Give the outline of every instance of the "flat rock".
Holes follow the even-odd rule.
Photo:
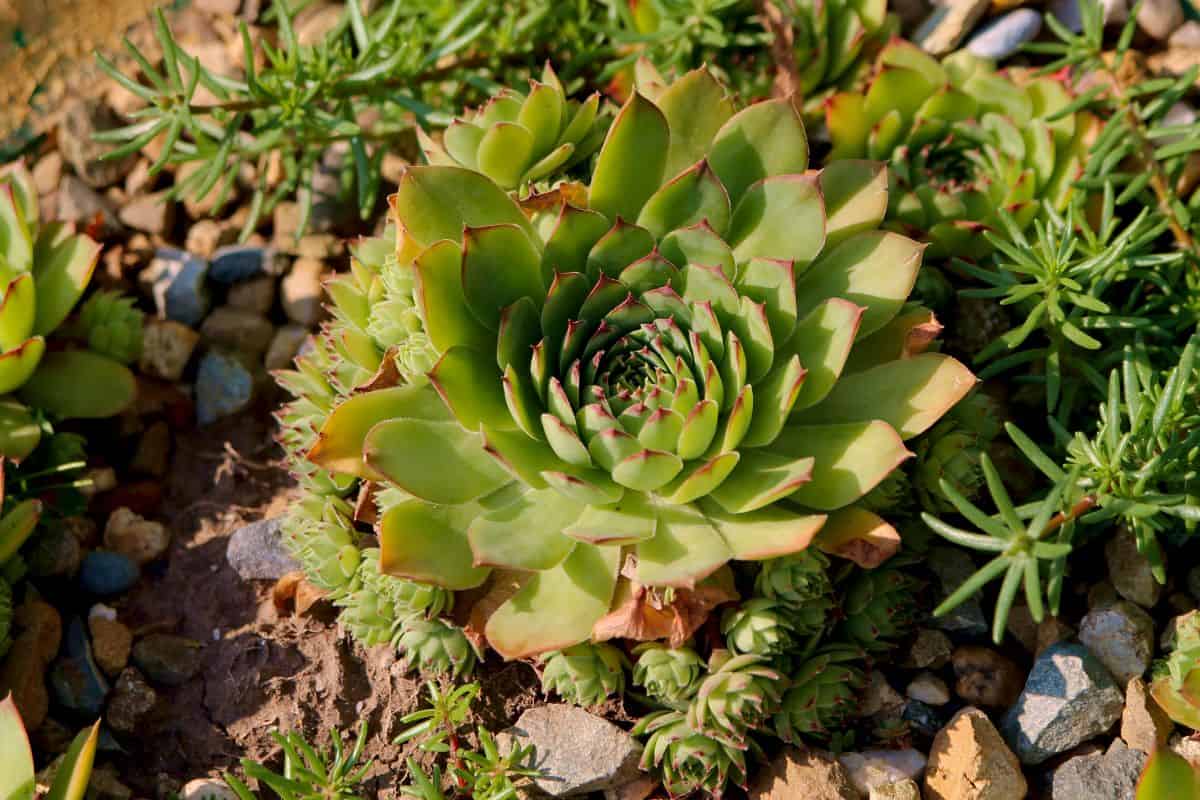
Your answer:
[[[1160,41],[1165,40],[1173,34],[1184,22],[1184,13],[1179,0],[1143,0],[1137,18],[1138,26],[1150,36]]]
[[[255,522],[237,529],[230,537],[226,553],[227,562],[243,580],[278,580],[285,575],[301,568],[298,562],[288,553],[280,538],[280,518],[274,518]]]
[[[1147,759],[1146,753],[1128,747],[1118,738],[1107,752],[1075,756],[1069,759],[1055,769],[1051,775],[1047,800],[1133,800],[1138,779]]]
[[[948,636],[942,631],[925,628],[918,630],[911,644],[899,654],[902,659],[901,666],[910,669],[939,669],[949,661],[953,650],[953,646]]]
[[[153,235],[163,235],[174,225],[175,213],[175,201],[164,192],[135,196],[121,207],[118,213],[119,220],[129,228]]]
[[[167,686],[179,686],[187,682],[199,669],[199,657],[202,645],[196,641],[180,636],[161,633],[153,633],[138,641],[133,648],[132,655],[134,664],[154,683]]]
[[[1140,677],[1150,665],[1154,647],[1154,623],[1150,615],[1139,607],[1127,601],[1121,600],[1110,605],[1094,609],[1083,618],[1079,632],[1079,639],[1107,668],[1119,685],[1126,685],[1132,677]]]
[[[211,344],[251,355],[255,357],[261,356],[267,349],[274,334],[274,326],[260,312],[226,305],[214,309],[205,319],[200,328],[203,338]]]
[[[945,682],[939,676],[927,671],[918,674],[906,687],[906,695],[910,698],[920,701],[932,706],[939,706],[944,705],[950,701],[950,692]]]
[[[924,779],[924,796],[926,800],[1019,800],[1027,795],[1028,787],[1017,758],[1007,746],[986,714],[974,707],[965,707],[934,737]]]
[[[534,782],[538,789],[552,797],[574,797],[619,786],[638,778],[639,772],[638,763],[643,749],[629,734],[609,722],[578,707],[564,704],[552,704],[533,708],[524,712],[515,725],[503,733],[501,741],[510,748],[514,743],[523,746],[533,745],[536,749],[536,767],[543,775]]]
[[[861,800],[862,796],[852,783],[848,771],[830,754],[822,751],[788,748],[760,771],[750,788],[748,794],[749,800],[794,800],[799,797],[805,800]]]
[[[1124,696],[1103,664],[1082,645],[1062,642],[1047,648],[1036,660],[1018,700],[1005,716],[1001,728],[1009,744],[1025,764],[1038,764],[1108,730],[1120,717],[1124,704]]]

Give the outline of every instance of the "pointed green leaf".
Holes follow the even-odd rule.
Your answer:
[[[733,280],[737,273],[732,251],[727,243],[708,225],[702,222],[692,226],[672,231],[660,242],[659,249],[661,254],[682,270],[687,264],[719,268],[726,278]]]
[[[655,490],[671,481],[682,469],[682,461],[677,455],[661,451],[643,450],[627,457],[615,465],[612,470],[612,477],[617,483],[637,491],[647,492]]]
[[[328,471],[366,478],[379,477],[368,468],[363,459],[363,447],[368,434],[377,424],[393,419],[412,418],[449,422],[452,418],[434,390],[428,385],[417,386],[407,385],[386,388],[352,395],[338,405],[326,419],[319,432],[316,441],[307,454],[308,460]]]
[[[455,418],[467,430],[478,431],[483,424],[498,430],[515,429],[516,425],[508,411],[501,386],[500,375],[492,356],[466,347],[456,346],[442,355],[429,374],[430,381]]]
[[[1200,800],[1200,776],[1189,761],[1171,750],[1159,747],[1151,754],[1145,765],[1138,782],[1134,800]]]
[[[592,280],[602,275],[615,279],[629,265],[651,253],[654,248],[654,237],[650,232],[641,227],[621,219],[594,245],[588,255],[586,273]]]
[[[814,539],[827,519],[825,515],[809,514],[798,514],[794,509],[777,506],[771,506],[748,512],[730,513],[723,510],[718,504],[705,500],[700,503],[704,512],[725,540],[736,560],[760,560],[782,556],[804,550]]]
[[[502,189],[481,173],[472,170],[448,166],[407,166],[400,176],[397,191],[389,198],[392,216],[399,228],[398,258],[404,263],[435,242],[446,239],[458,244],[464,227],[478,227],[507,224],[517,225],[530,237],[535,236],[531,224],[514,200]]]
[[[532,151],[536,158],[549,151],[558,141],[565,111],[564,99],[561,88],[548,84],[534,81],[530,92],[522,105],[516,121],[532,134]]]
[[[533,134],[522,125],[514,122],[500,122],[488,128],[481,139],[477,153],[477,161],[479,170],[494,180],[498,186],[504,189],[516,189],[520,184],[526,168],[532,165],[534,159],[535,145]]]
[[[621,547],[600,547],[579,541],[570,555],[562,563],[550,570],[535,573],[526,581],[519,591],[489,618],[485,631],[489,643],[506,659],[522,658],[551,650],[563,649],[590,638],[593,624],[609,611],[616,583]]]
[[[563,470],[542,472],[542,477],[547,484],[565,497],[581,505],[590,506],[608,505],[620,501],[626,494],[624,489],[612,481],[607,474],[595,469],[583,469],[575,467],[569,467]]]
[[[709,495],[727,512],[737,514],[762,508],[791,494],[811,478],[814,462],[813,458],[793,458],[762,450],[743,450],[737,466],[726,480]]]
[[[443,239],[421,252],[415,261],[416,281],[415,295],[420,309],[425,331],[436,350],[444,352],[455,346],[461,345],[487,352],[493,341],[493,336],[467,308],[462,281],[462,252],[458,244]]]
[[[615,118],[597,158],[589,193],[589,206],[614,221],[619,217],[628,220],[636,219],[644,203],[660,186],[664,177],[670,139],[668,121],[656,106],[636,91]]]
[[[736,207],[750,186],[767,178],[804,173],[808,166],[808,143],[801,116],[792,99],[778,99],[753,104],[734,115],[715,136],[710,150],[709,161],[727,190],[731,201]],[[770,254],[779,257],[785,257],[780,254]]]
[[[482,584],[490,572],[489,568],[476,566],[469,544],[465,525],[448,509],[416,500],[408,500],[393,506],[384,514],[378,525],[380,548],[380,569],[383,573],[440,586],[457,591],[473,588]]]
[[[637,218],[637,223],[659,238],[677,229],[705,222],[716,232],[721,233],[728,228],[731,213],[728,195],[706,161],[701,160],[666,183],[649,198]]]
[[[665,172],[666,177],[675,176],[698,161],[706,155],[716,134],[734,114],[734,105],[725,90],[705,66],[683,75],[671,83],[654,101],[668,122],[671,136]]]
[[[888,169],[880,162],[844,159],[831,162],[818,176],[827,214],[825,250],[829,249],[855,234],[877,228],[884,218],[888,205]]]
[[[0,800],[32,800],[35,792],[35,776],[33,756],[21,718],[11,693],[0,702],[0,754],[4,754],[4,769],[0,771]]]
[[[562,532],[584,512],[583,506],[565,498],[552,488],[522,493],[512,504],[488,512],[471,523],[467,533],[475,564],[479,565],[527,571],[547,570],[562,562],[574,547],[574,542]]]
[[[822,510],[834,510],[850,504],[871,490],[913,454],[907,450],[896,431],[885,422],[871,421],[835,425],[815,426],[792,425],[785,427],[772,446],[771,451],[794,457],[813,456],[814,462],[811,480],[792,494],[791,499],[807,507]]]
[[[446,129],[443,135],[443,143],[446,150],[457,162],[472,170],[478,169],[478,151],[485,132],[483,128],[460,119],[454,119]]]
[[[604,215],[594,211],[577,208],[564,202],[555,226],[545,245],[542,262],[543,281],[547,286],[556,272],[571,272],[584,273],[588,261],[588,254],[612,226]]]
[[[741,455],[737,452],[726,452],[707,461],[686,465],[684,471],[670,484],[658,491],[667,502],[676,505],[688,503],[708,495],[724,482],[739,461]]]
[[[643,494],[627,493],[619,503],[602,507],[587,507],[576,521],[566,527],[564,532],[573,538],[599,545],[624,545],[646,540],[654,537],[657,520],[654,509]]]
[[[729,242],[733,245],[735,258],[740,263],[755,257],[794,261],[797,270],[802,270],[821,252],[825,239],[826,217],[817,177],[813,175],[779,175],[750,185],[735,207],[728,237]]]
[[[484,451],[480,434],[467,432],[455,422],[437,422],[421,419],[395,419],[379,423],[369,431],[363,445],[363,458],[367,465],[385,478],[416,497],[431,503],[450,505],[465,503],[495,491],[510,481],[508,474]]]
[[[7,350],[18,346],[27,340],[32,334],[34,324],[35,300],[34,277],[28,273],[21,273],[12,279],[0,300],[0,351]]]
[[[567,465],[559,459],[545,442],[531,437],[522,431],[493,430],[485,427],[482,432],[484,450],[514,477],[531,487],[538,489],[546,489],[547,483],[542,476],[545,472],[565,469]]]
[[[857,337],[864,337],[880,328],[893,318],[903,305],[912,289],[921,261],[924,246],[902,235],[885,231],[871,231],[854,235],[818,259],[798,281],[797,290],[799,313],[803,316],[827,299],[836,297],[844,299],[866,308],[858,327]]]
[[[701,511],[693,505],[661,506],[657,509],[658,523],[654,537],[637,545],[637,582],[647,586],[669,586],[690,588],[730,560],[732,553],[725,541]]]
[[[68,350],[47,353],[42,359],[31,377],[21,388],[19,394],[23,402],[61,419],[98,419],[114,416],[131,406],[135,399],[137,390],[136,380],[128,368],[116,360],[89,351]],[[85,393],[78,390],[80,386],[89,388]]]
[[[542,282],[539,254],[524,231],[516,225],[505,224],[476,228],[464,228],[462,276],[463,294],[470,311],[483,326],[493,331],[498,329],[502,310],[524,297],[530,298],[536,305],[541,305],[546,289]]]
[[[756,384],[753,419],[741,443],[743,447],[759,447],[771,445],[785,425],[806,380],[806,372],[799,357],[794,356],[782,362],[761,382]]]
[[[977,379],[965,366],[951,357],[936,353],[923,353],[912,358],[883,364],[864,371],[842,377],[827,397],[820,403],[793,416],[793,421],[802,424],[823,424],[881,420],[888,423],[906,440],[929,428],[973,388]]]
[[[83,293],[91,279],[99,257],[100,245],[86,235],[70,233],[67,229],[50,224],[39,232],[34,252],[34,273],[37,303],[33,333],[44,336],[54,331],[66,318]]]
[[[82,731],[77,735],[60,763],[49,791],[46,796],[46,800],[82,800],[88,788],[98,742],[100,721],[98,721],[89,728]]]
[[[790,341],[780,348],[781,353],[795,353],[807,373],[799,395],[793,406],[795,412],[810,407],[821,401],[838,381],[852,348],[864,308],[839,298],[830,298],[810,312],[797,325]]]

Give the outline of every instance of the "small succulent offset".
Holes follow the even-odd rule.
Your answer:
[[[708,672],[688,710],[688,720],[690,727],[742,747],[748,733],[762,726],[779,707],[785,683],[783,675],[770,667],[766,657],[752,654],[737,655],[725,650],[714,650],[709,660]]]
[[[1157,703],[1175,722],[1196,730],[1200,730],[1200,612],[1192,611],[1173,620],[1170,651],[1166,658],[1155,664],[1149,690]]]
[[[903,442],[931,426],[972,387],[972,373],[948,355],[900,350],[910,315],[897,317],[915,280],[923,246],[900,234],[877,230],[887,206],[886,171],[872,162],[838,161],[819,172],[808,171],[807,142],[798,111],[789,100],[766,101],[738,111],[719,83],[703,68],[669,82],[642,69],[642,83],[609,126],[588,185],[563,183],[521,204],[483,173],[445,164],[408,167],[391,202],[397,252],[376,270],[363,264],[329,287],[338,334],[322,348],[325,366],[288,380],[307,398],[284,413],[295,436],[289,450],[310,462],[297,468],[347,492],[356,480],[376,494],[381,572],[455,591],[485,587],[494,571],[523,580],[487,619],[484,633],[490,645],[507,659],[566,649],[590,638],[594,624],[609,612],[619,580],[650,587],[691,587],[732,560],[761,560],[801,552],[825,525],[844,536],[856,527],[886,524],[870,512],[848,508],[911,455]],[[405,375],[394,357],[405,340],[380,338],[377,311],[392,299],[400,310],[416,309],[435,363],[426,373]],[[391,297],[388,286],[411,287],[404,299]],[[408,272],[404,281],[383,278],[390,271]]]
[[[844,617],[840,629],[849,640],[868,650],[880,650],[913,631],[920,615],[917,593],[920,588],[919,582],[905,570],[900,557],[895,557],[887,563],[873,569],[861,571],[847,582],[842,599],[842,610]]]
[[[512,190],[528,188],[539,181],[550,180],[589,158],[599,147],[605,135],[607,119],[600,115],[600,94],[595,93],[582,103],[569,99],[552,67],[546,64],[540,81],[531,81],[530,92],[524,94],[505,88],[483,107],[454,120],[445,130],[440,143],[423,133],[418,133],[428,163],[459,166],[481,172],[502,188]]]
[[[898,21],[887,13],[887,0],[788,0],[781,5],[791,23],[798,82],[797,90],[805,99],[806,111],[810,108],[819,112],[820,105],[836,90],[858,90],[879,51],[898,28]]]
[[[543,692],[556,693],[566,701],[580,706],[594,706],[602,703],[611,696],[621,694],[625,684],[624,670],[630,665],[624,653],[613,645],[602,643],[582,643],[562,650],[545,654],[542,675]]]
[[[800,744],[804,739],[828,740],[835,736],[844,721],[852,715],[856,696],[865,685],[865,675],[855,663],[863,659],[863,650],[851,645],[832,644],[817,651],[790,677],[790,683],[774,716],[773,723],[776,735],[788,743]]]
[[[706,670],[704,660],[690,647],[670,648],[657,642],[646,642],[636,647],[634,651],[637,657],[633,670],[633,684],[644,687],[649,696],[660,704],[678,709],[685,707],[696,693]]]
[[[134,377],[123,365],[101,354],[80,350],[47,351],[47,338],[63,323],[84,292],[97,262],[100,246],[84,234],[76,234],[70,226],[55,222],[42,223],[32,174],[19,161],[0,169],[0,398],[18,391],[24,404],[58,417],[104,417],[116,414],[133,401]],[[28,423],[31,414],[18,406],[6,408],[0,428],[0,455],[17,461],[29,454],[40,437],[14,435],[14,429],[33,433]],[[75,390],[81,384],[90,387],[86,393]]]
[[[643,770],[659,769],[663,785],[671,796],[682,796],[700,790],[715,798],[721,797],[727,784],[731,781],[736,785],[744,787],[747,782],[746,747],[755,752],[757,747],[750,738],[747,745],[740,745],[693,728],[685,712],[668,710],[654,712],[641,719],[632,730],[634,736],[647,736],[641,763]]]
[[[888,217],[898,229],[917,232],[932,242],[931,256],[986,254],[989,243],[977,235],[981,228],[998,228],[1000,211],[1011,213],[1022,226],[1028,224],[1042,200],[1061,208],[1083,163],[1085,123],[1070,111],[1071,95],[1058,78],[995,71],[992,64],[963,50],[940,62],[906,41],[894,40],[879,53],[875,76],[864,94],[842,93],[832,96],[826,107],[826,119],[833,145],[832,158],[874,158],[887,160],[893,171]]]

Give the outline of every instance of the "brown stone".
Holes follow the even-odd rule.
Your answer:
[[[169,427],[165,421],[159,420],[146,429],[139,440],[138,446],[130,465],[133,470],[145,474],[160,477],[166,473],[171,447],[171,435]]]
[[[145,519],[128,508],[122,507],[112,512],[106,525],[103,539],[105,546],[128,557],[141,566],[163,556],[170,544],[170,533],[162,523]]]
[[[98,666],[110,677],[120,674],[128,663],[133,641],[132,632],[123,624],[117,620],[92,614],[87,621],[92,640],[93,655]]]
[[[258,356],[265,352],[274,334],[274,327],[265,317],[258,313],[241,308],[222,306],[211,312],[201,325],[201,333],[206,340],[213,344],[223,346],[232,350]]]
[[[1025,675],[1016,663],[991,648],[967,644],[956,649],[951,657],[956,679],[955,692],[969,704],[1000,708],[1012,705],[1020,694],[1024,684]]]
[[[958,712],[934,738],[924,779],[924,795],[927,800],[1019,800],[1027,795],[1028,787],[1017,758],[1008,747],[986,714],[974,707],[967,707]]]
[[[143,350],[139,362],[141,369],[151,375],[175,382],[180,379],[194,349],[200,338],[199,334],[184,324],[171,320],[149,320],[146,325],[143,334]]]
[[[1054,644],[1070,639],[1075,633],[1074,629],[1054,616],[1047,616],[1038,627],[1035,655],[1039,655],[1044,650]]]
[[[749,800],[793,800],[798,797],[807,800],[861,800],[861,794],[855,789],[845,768],[829,754],[821,751],[803,751],[792,748],[785,751],[762,770],[748,792]]]
[[[1130,680],[1126,688],[1126,701],[1121,720],[1120,736],[1130,748],[1149,753],[1166,746],[1174,727],[1170,718],[1158,705],[1150,694],[1144,680],[1139,676]]]

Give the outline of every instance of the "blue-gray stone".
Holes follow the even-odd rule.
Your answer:
[[[132,651],[132,661],[154,683],[170,686],[178,686],[187,682],[199,669],[199,660],[202,646],[199,642],[180,636],[169,634],[155,633],[147,636],[136,643]]]
[[[946,724],[948,718],[943,711],[918,700],[908,699],[901,713],[902,720],[908,722],[912,729],[918,733],[931,738]]]
[[[1015,54],[1024,44],[1033,40],[1041,30],[1042,22],[1041,12],[1022,7],[1002,15],[987,25],[971,38],[966,48],[975,55],[996,60],[1001,60]]]
[[[257,521],[238,529],[230,536],[226,556],[228,562],[243,580],[278,580],[288,573],[301,569],[300,565],[289,553],[282,543],[280,535],[280,518]]]
[[[218,248],[213,254],[211,259],[209,273],[214,280],[222,283],[229,284],[249,279],[263,273],[272,272],[276,256],[274,248],[250,245],[229,245]]]
[[[978,569],[968,554],[959,548],[940,546],[930,547],[927,563],[936,576],[939,586],[938,603],[960,587]],[[981,593],[977,593],[944,615],[934,620],[934,624],[942,630],[968,639],[982,639],[988,636],[990,629],[980,602]]]
[[[76,617],[69,622],[64,639],[63,653],[54,663],[50,672],[49,683],[57,703],[72,712],[87,716],[98,716],[103,709],[105,699],[110,689],[107,681],[93,659],[85,627],[81,619]]]
[[[1112,743],[1107,752],[1076,756],[1064,762],[1052,772],[1047,800],[1134,800],[1137,783],[1148,756],[1142,751],[1130,748],[1119,738]]]
[[[254,392],[254,377],[249,368],[235,355],[218,351],[210,351],[201,360],[198,368],[195,387],[197,420],[201,426],[246,409],[252,400]]]
[[[101,550],[89,552],[83,559],[79,577],[82,588],[91,595],[107,597],[123,593],[135,584],[140,574],[138,566],[129,558],[119,553]]]
[[[1015,753],[1024,764],[1037,764],[1107,731],[1120,717],[1124,706],[1124,695],[1102,663],[1079,643],[1059,642],[1045,649],[1036,659],[1019,699],[1003,718],[1000,730]]]
[[[209,262],[185,251],[174,248],[158,248],[152,268],[155,272],[153,291],[157,309],[160,315],[190,326],[198,325],[207,313],[212,302],[206,283]]]
[[[1082,16],[1080,6],[1080,0],[1052,0],[1048,8],[1049,13],[1054,16],[1057,20],[1074,33],[1079,33],[1082,29]]]

